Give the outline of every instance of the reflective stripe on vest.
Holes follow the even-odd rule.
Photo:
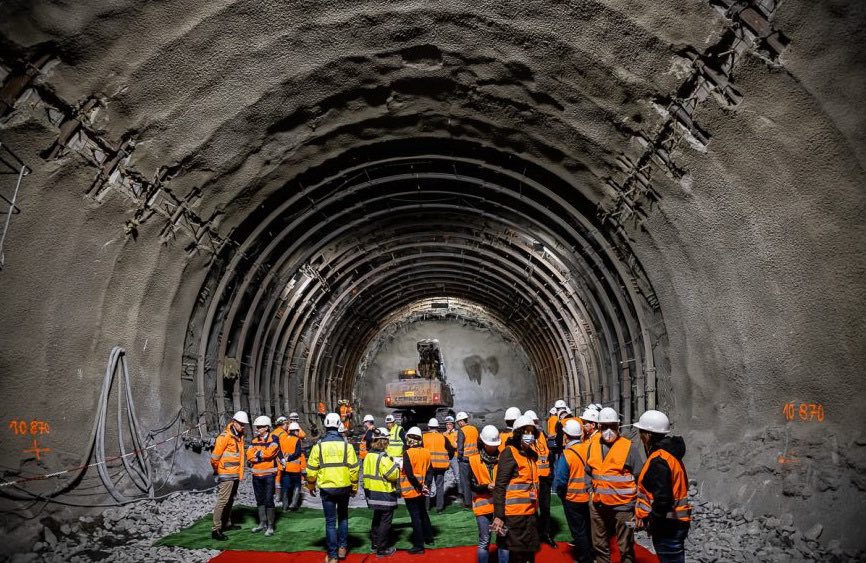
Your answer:
[[[449,465],[449,460],[447,451],[445,445],[446,438],[441,434],[437,432],[429,432],[422,437],[423,446],[431,453],[431,464],[434,469],[447,469]]]
[[[591,468],[592,474],[593,502],[600,503],[611,506],[634,506],[637,492],[635,476],[626,470],[625,466],[631,446],[631,440],[620,436],[610,448],[606,457],[602,458],[602,445],[600,440],[591,443],[588,464]]]
[[[411,471],[422,486],[424,485],[426,476],[431,464],[431,459],[429,451],[420,447],[413,447],[406,451],[411,464]],[[421,493],[414,488],[406,476],[406,469],[405,466],[401,472],[400,487],[400,492],[403,498],[415,498],[421,496]]]
[[[585,457],[588,444],[579,443],[581,444],[575,444],[565,449],[564,453],[568,467],[569,475],[566,492],[566,500],[570,502],[589,502],[590,498],[589,488],[591,484],[586,473],[586,462]]]
[[[466,460],[471,456],[479,453],[478,446],[478,439],[479,437],[477,428],[470,424],[467,424],[460,429],[464,435],[464,440],[463,444],[464,448],[463,452],[463,456]]]
[[[479,485],[488,485],[495,482],[496,477],[498,473],[498,464],[494,466],[492,476],[487,466],[482,460],[479,453],[469,457],[469,464],[475,478]],[[493,513],[492,492],[490,491],[481,493],[472,491],[472,504],[473,512],[476,516],[480,516]]]
[[[394,458],[402,457],[404,448],[404,445],[400,435],[402,428],[401,426],[395,423],[389,431],[389,444],[385,452],[390,456]]]
[[[547,477],[551,474],[549,462],[549,449],[546,438],[543,433],[540,433],[533,448],[538,454],[537,468],[539,477]]]
[[[505,496],[505,516],[519,516],[535,514],[537,501],[538,475],[535,461],[523,455],[513,446],[506,446],[511,452],[517,466],[517,473],[513,475],[506,489]]]
[[[638,478],[638,486],[637,503],[635,507],[635,514],[637,518],[643,519],[648,517],[652,511],[653,496],[643,485],[643,479],[653,459],[660,457],[666,462],[671,472],[672,494],[674,501],[671,511],[667,512],[665,517],[683,522],[690,522],[691,518],[692,507],[688,500],[688,480],[686,471],[681,461],[664,449],[656,449],[649,456]]]

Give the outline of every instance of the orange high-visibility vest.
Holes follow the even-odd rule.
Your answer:
[[[559,420],[558,415],[550,415],[547,420],[547,435],[550,437],[554,437],[556,434],[556,425]]]
[[[588,451],[589,442],[582,442],[566,448],[563,453],[568,466],[569,476],[566,491],[566,500],[572,502],[586,503],[590,501],[590,495],[589,490],[591,483],[587,478],[586,469],[586,459]]]
[[[453,448],[457,449],[457,431],[453,429],[450,431],[445,431],[443,434],[446,438],[451,444]]]
[[[500,432],[500,443],[499,448],[500,454],[506,448],[507,444],[507,440],[512,436],[513,432],[512,430],[505,430]]]
[[[242,479],[244,471],[243,466],[244,445],[242,437],[235,436],[231,430],[231,421],[226,427],[223,433],[217,437],[211,456],[210,461],[219,481]]]
[[[498,471],[498,464],[494,466],[492,474],[489,471],[487,466],[481,459],[480,454],[475,454],[469,457],[470,467],[478,484],[486,486],[495,482]],[[481,493],[472,491],[472,505],[473,511],[476,516],[481,516],[493,513],[492,491],[483,492]]]
[[[409,456],[413,473],[421,484],[424,485],[426,475],[431,466],[431,458],[430,453],[427,449],[420,447],[408,448],[405,453]],[[405,499],[415,498],[422,495],[414,488],[406,476],[406,468],[401,469],[400,490],[401,496]]]
[[[657,449],[650,454],[638,478],[638,490],[635,514],[638,519],[648,518],[652,510],[653,495],[642,485],[643,479],[653,459],[660,457],[666,462],[670,469],[672,480],[672,489],[674,502],[672,510],[666,514],[666,518],[688,523],[691,519],[692,508],[688,500],[688,477],[682,462],[666,450]]]
[[[602,458],[602,445],[600,440],[591,443],[589,450],[588,465],[592,471],[593,502],[600,503],[611,506],[634,505],[637,491],[636,487],[635,476],[624,468],[631,445],[631,440],[620,436],[612,445],[606,457]]]
[[[549,449],[546,438],[543,433],[540,433],[533,447],[538,455],[537,467],[539,477],[549,477],[551,473],[549,458]]]
[[[251,467],[253,477],[262,477],[272,475],[276,475],[279,469],[278,453],[280,453],[279,438],[270,433],[263,440],[257,436],[252,439],[250,446],[247,450],[246,455],[248,461]],[[261,461],[256,461],[256,456],[257,452],[261,452]]]
[[[368,452],[367,448],[367,444],[366,437],[367,431],[362,436],[359,443],[359,459],[364,460]]]
[[[478,444],[479,433],[476,427],[470,424],[467,424],[460,429],[464,435],[464,447],[463,456],[466,458],[479,453]]]
[[[423,447],[429,451],[431,455],[431,464],[434,469],[447,469],[449,465],[449,459],[445,444],[446,438],[440,432],[431,432],[424,434],[422,441]]]
[[[288,435],[287,431],[282,426],[278,426],[273,430],[272,435],[278,439],[278,443],[280,447],[280,452],[283,456],[287,455],[283,452],[287,452],[287,443],[286,438]],[[276,476],[276,483],[278,488],[280,487],[282,474],[283,474],[284,467],[280,458],[278,458],[278,470]]]
[[[297,444],[300,439],[300,437],[289,434],[286,440],[286,446],[283,450],[283,442],[281,439],[281,446],[283,457],[286,457],[295,451]],[[288,473],[300,473],[303,468],[303,462],[304,456],[303,454],[296,459],[285,464],[284,470]]]
[[[505,516],[518,516],[531,515],[536,513],[538,482],[538,473],[535,461],[519,452],[514,446],[507,446],[511,451],[517,465],[518,471],[511,479],[507,486],[505,496]]]

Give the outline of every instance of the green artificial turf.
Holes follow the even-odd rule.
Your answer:
[[[278,508],[274,536],[266,537],[261,533],[249,532],[257,524],[257,511],[254,507],[236,506],[232,513],[232,521],[241,528],[224,531],[229,539],[225,541],[211,540],[212,517],[208,515],[187,528],[158,540],[154,545],[175,546],[193,549],[206,549],[292,552],[313,550],[320,551],[325,549],[323,511],[318,509],[302,508],[296,512],[283,512]],[[430,513],[435,535],[435,547],[447,547],[475,545],[477,541],[477,525],[472,511],[458,506],[448,506],[442,514]],[[354,551],[370,549],[369,533],[373,512],[366,508],[350,508],[349,513],[349,549]],[[409,549],[410,545],[411,525],[409,515],[404,505],[400,505],[394,516],[391,534],[397,548]],[[552,499],[551,526],[555,536],[562,541],[569,539],[561,504],[554,494]]]

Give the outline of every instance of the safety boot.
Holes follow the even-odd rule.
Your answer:
[[[267,528],[264,535],[269,537],[273,535],[274,533],[275,512],[275,508],[266,508],[267,522]]]
[[[263,506],[258,506],[259,522],[257,526],[251,529],[251,532],[257,533],[266,529],[267,519],[266,512],[266,508]]]

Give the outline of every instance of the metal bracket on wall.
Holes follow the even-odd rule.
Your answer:
[[[4,215],[2,231],[0,235],[0,271],[5,267],[5,259],[4,246],[12,216],[21,213],[20,209],[17,205],[18,194],[24,177],[30,173],[30,169],[5,145],[0,141],[0,199],[4,208],[0,209],[0,215]],[[10,183],[7,178],[15,178]],[[14,184],[14,188],[10,188],[10,184]]]

